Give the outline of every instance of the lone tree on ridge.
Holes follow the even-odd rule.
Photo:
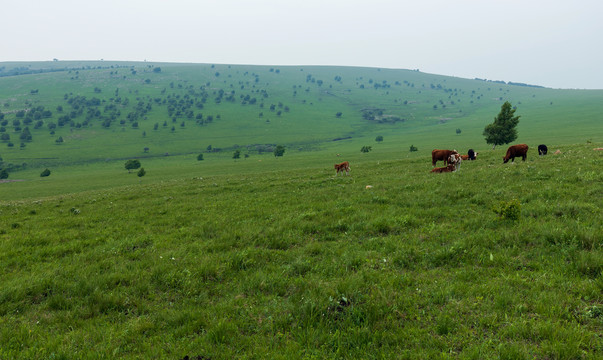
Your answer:
[[[516,109],[513,109],[510,103],[507,100],[501,107],[500,113],[494,118],[494,122],[486,126],[483,133],[485,137],[487,144],[493,144],[493,151],[496,145],[500,145],[507,144],[516,140],[518,135],[517,133],[516,126],[518,125],[520,116],[514,116]]]

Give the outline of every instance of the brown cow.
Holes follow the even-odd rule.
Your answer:
[[[350,168],[349,163],[348,161],[345,161],[339,164],[335,164],[334,167],[336,171],[336,175],[338,175],[340,171],[341,172],[343,173],[345,170],[346,175],[349,175]]]
[[[453,172],[457,169],[456,168],[454,164],[451,164],[445,167],[434,168],[430,171],[433,173],[438,173]]]
[[[451,154],[457,154],[459,153],[455,150],[444,150],[434,149],[432,152],[432,164],[435,168],[437,161],[444,161],[445,166],[446,165]]]
[[[513,163],[515,157],[522,157],[522,160],[525,161],[527,157],[528,145],[524,144],[516,144],[518,145],[513,145],[509,147],[506,154],[503,158],[504,163],[507,163],[510,158]]]

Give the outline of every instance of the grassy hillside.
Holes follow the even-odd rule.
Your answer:
[[[510,101],[521,115],[518,140],[534,147],[542,142],[551,146],[588,142],[601,143],[602,104],[603,91],[555,90],[425,74],[418,71],[341,67],[285,67],[190,64],[103,62],[56,62],[42,63],[0,63],[0,138],[0,155],[13,180],[28,180],[8,188],[10,194],[43,193],[37,186],[42,185],[53,195],[61,187],[68,192],[82,181],[65,186],[65,181],[85,173],[91,178],[105,177],[107,186],[127,185],[132,179],[121,176],[125,159],[140,158],[150,179],[164,179],[159,174],[167,167],[178,168],[171,178],[179,178],[182,173],[220,174],[225,170],[260,172],[266,170],[257,163],[278,144],[287,146],[286,158],[298,153],[303,159],[296,159],[296,166],[312,166],[318,158],[331,165],[333,155],[356,156],[362,146],[370,144],[379,159],[398,159],[406,156],[411,144],[419,147],[418,156],[427,157],[434,147],[456,148],[464,152],[469,148],[481,151],[489,149],[482,136],[483,126],[492,122],[504,101]],[[239,148],[247,161],[232,169],[232,152]],[[53,174],[40,183],[39,173],[47,167]],[[202,167],[195,159],[204,152]],[[381,144],[374,142],[377,135],[385,137]],[[69,174],[58,182],[59,174]],[[100,186],[100,179],[89,179]]]
[[[0,358],[22,359],[113,358],[227,359],[238,358],[333,358],[600,359],[603,355],[603,259],[601,227],[603,220],[602,154],[586,144],[562,147],[562,154],[539,157],[531,153],[526,162],[502,165],[501,152],[486,152],[476,161],[463,163],[459,173],[433,175],[424,157],[379,160],[358,154],[349,177],[338,176],[321,164],[304,169],[276,170],[277,159],[253,163],[266,171],[251,173],[251,160],[230,163],[231,169],[247,165],[243,173],[197,177],[185,176],[169,181],[137,182],[110,190],[95,190],[32,200],[4,201],[0,207],[0,270],[3,275],[0,290]]]
[[[601,227],[603,220],[603,152],[592,149],[602,146],[603,91],[557,90],[431,75],[415,71],[336,67],[287,67],[56,61],[47,63],[0,63],[0,138],[0,156],[11,181],[0,183],[0,359],[138,359],[327,358],[598,359],[603,357],[603,259]],[[527,161],[501,164],[506,146],[491,149],[481,136],[485,125],[492,122],[504,101],[510,101],[521,115],[518,142],[530,144]],[[459,173],[430,174],[432,148],[476,149],[479,160],[463,162]],[[125,160],[138,158],[147,172],[142,178],[124,168]],[[333,163],[349,160],[352,176],[334,176]],[[536,145],[548,144],[550,155],[537,157]],[[271,154],[276,145],[287,146],[283,158]],[[360,153],[361,146],[372,146],[372,152]],[[51,176],[39,176],[48,167]],[[232,159],[237,148],[242,158]]]

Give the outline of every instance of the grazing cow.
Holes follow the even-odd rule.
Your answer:
[[[339,164],[335,164],[334,167],[336,171],[336,175],[338,175],[340,171],[341,172],[343,173],[345,170],[346,175],[349,175],[350,169],[349,162],[347,161],[345,161]]]
[[[451,154],[457,154],[459,153],[455,150],[444,150],[434,149],[432,152],[432,164],[435,168],[437,161],[444,161],[445,166],[446,165]]]
[[[513,145],[509,147],[506,154],[503,158],[503,163],[507,163],[510,158],[513,163],[515,157],[522,157],[522,160],[525,161],[527,157],[528,145],[524,144],[516,144],[518,145]]]
[[[454,164],[451,164],[444,167],[433,168],[431,171],[433,173],[440,173],[449,172],[453,172],[457,169],[456,168]]]
[[[603,148],[593,148],[594,151],[602,151],[603,149]]]
[[[547,155],[548,149],[546,145],[542,144],[540,145],[538,145],[538,154],[541,155]]]
[[[462,161],[462,157],[459,153],[450,155],[449,159],[448,160],[448,164],[454,165],[456,171],[460,170],[460,166]]]

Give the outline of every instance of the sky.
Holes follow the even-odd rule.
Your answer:
[[[399,69],[418,69],[423,72],[465,78],[511,81],[556,88],[603,89],[603,0],[454,0],[345,0],[94,0],[0,0],[1,22],[0,61],[95,60],[271,65],[317,65],[356,66]]]

